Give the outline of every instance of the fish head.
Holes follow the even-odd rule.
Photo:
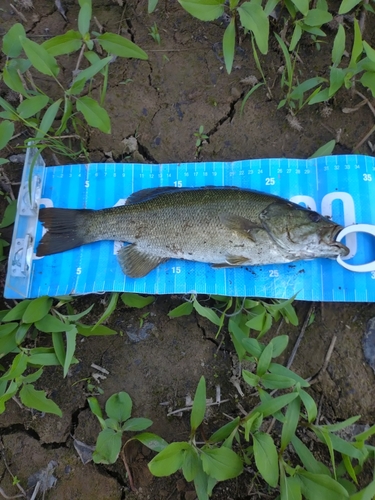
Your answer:
[[[290,255],[298,259],[330,258],[343,257],[349,254],[349,249],[341,243],[336,241],[336,237],[343,227],[314,211],[305,208],[291,202],[275,202],[268,206],[260,215],[264,227],[275,243]]]

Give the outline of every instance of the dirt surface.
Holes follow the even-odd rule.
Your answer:
[[[113,132],[110,136],[87,130],[90,161],[168,162],[278,157],[308,157],[320,146],[333,138],[337,139],[336,153],[349,153],[373,126],[374,116],[366,105],[354,114],[343,114],[342,108],[352,108],[362,99],[347,91],[339,92],[331,104],[304,108],[298,115],[299,127],[291,128],[284,109],[277,111],[277,105],[283,95],[280,89],[280,67],[284,64],[281,51],[273,43],[269,54],[261,62],[272,96],[261,86],[247,102],[242,117],[239,109],[250,86],[240,81],[254,75],[259,79],[249,39],[243,39],[237,48],[232,75],[226,75],[221,52],[223,26],[218,23],[203,23],[192,18],[173,0],[161,3],[156,13],[148,17],[146,1],[130,2],[123,7],[109,1],[94,1],[94,14],[105,30],[120,33],[130,38],[148,53],[149,61],[117,60],[110,66],[109,86],[105,105],[111,116]],[[112,466],[83,465],[73,445],[73,438],[94,446],[100,427],[87,405],[87,382],[97,371],[90,366],[93,362],[109,371],[100,383],[105,395],[97,397],[101,404],[114,392],[127,391],[133,399],[135,415],[153,419],[152,430],[169,441],[187,439],[189,430],[189,415],[167,416],[168,412],[184,407],[186,395],[193,393],[201,374],[206,377],[209,397],[215,398],[216,386],[220,386],[221,398],[230,400],[208,412],[204,427],[208,434],[227,421],[225,415],[238,415],[237,401],[248,411],[252,403],[246,394],[242,399],[230,380],[234,363],[233,350],[225,332],[217,339],[214,326],[196,315],[170,320],[166,314],[183,300],[179,297],[157,297],[153,304],[140,311],[120,306],[107,324],[122,333],[116,337],[88,338],[78,344],[76,355],[79,361],[63,380],[61,368],[48,368],[37,387],[46,390],[64,412],[62,418],[21,409],[13,400],[8,403],[6,412],[0,416],[0,437],[6,464],[24,488],[33,491],[32,475],[49,465],[54,486],[45,496],[45,500],[58,499],[195,499],[193,488],[179,474],[166,479],[152,478],[146,464],[152,456],[147,448],[137,446],[129,447],[128,458],[137,491],[132,493],[121,461]],[[319,375],[311,393],[320,405],[322,422],[334,422],[360,413],[362,424],[373,424],[375,415],[373,395],[374,373],[363,357],[362,342],[368,320],[375,316],[375,304],[315,304],[316,319],[306,331],[292,368],[303,377],[316,376],[322,367],[333,337],[338,337],[327,369]],[[36,39],[76,29],[78,9],[76,2],[64,1],[68,23],[51,2],[36,0],[32,11],[21,10],[27,19],[25,30]],[[327,76],[331,43],[322,44],[319,52],[307,38],[300,48],[297,68],[301,81],[313,76]],[[213,499],[249,498],[254,474],[249,469],[236,481],[224,483],[215,489]],[[2,34],[18,19],[6,1],[0,0],[0,28]],[[0,461],[0,485],[9,496],[18,493],[4,461]],[[97,316],[103,311],[108,296],[83,298],[76,306],[79,311],[94,301]],[[283,324],[278,332],[290,334],[290,343],[283,362],[287,360],[300,329]],[[201,124],[209,137],[197,157],[194,134]],[[63,61],[63,79],[69,83],[77,59],[65,57]],[[139,149],[130,157],[122,141],[134,135]],[[10,164],[5,170],[11,180],[18,181],[22,165]],[[161,46],[155,44],[148,31],[156,21],[161,37]],[[297,311],[302,325],[311,304],[297,303]],[[330,42],[336,33],[334,24],[327,34]],[[43,80],[36,84],[53,94],[56,89],[47,89]],[[14,99],[0,85],[0,95]],[[5,155],[17,152],[15,142]],[[372,154],[365,144],[359,152]],[[150,313],[141,325],[141,316]]]

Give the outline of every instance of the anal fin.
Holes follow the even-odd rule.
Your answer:
[[[132,278],[139,278],[145,276],[162,263],[168,260],[167,258],[162,258],[152,255],[140,250],[135,244],[131,244],[120,249],[117,255],[120,265],[124,274]]]

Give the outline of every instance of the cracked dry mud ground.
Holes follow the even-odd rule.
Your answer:
[[[252,75],[260,76],[256,69],[249,40],[245,38],[237,48],[232,75],[226,75],[219,52],[224,28],[217,23],[201,23],[185,13],[175,1],[161,2],[158,12],[148,17],[146,1],[129,2],[123,8],[109,1],[94,1],[94,14],[107,31],[123,33],[149,53],[149,61],[117,60],[110,66],[109,86],[105,105],[111,116],[113,132],[110,136],[94,131],[86,131],[91,161],[108,161],[111,152],[114,161],[157,162],[196,161],[195,133],[201,124],[209,137],[197,160],[230,160],[281,156],[305,158],[330,139],[340,136],[335,153],[348,153],[373,125],[373,116],[366,106],[352,116],[341,112],[343,107],[354,107],[360,99],[342,91],[328,109],[322,106],[306,107],[298,116],[302,130],[292,129],[287,123],[284,110],[276,111],[277,104],[282,97],[278,70],[283,63],[282,55],[275,45],[261,62],[273,95],[270,99],[263,86],[249,99],[240,117],[240,106],[249,87],[240,81]],[[57,499],[194,499],[193,487],[186,484],[180,475],[164,479],[152,478],[146,467],[151,453],[141,445],[130,448],[128,457],[138,493],[131,493],[122,463],[108,466],[83,465],[73,446],[72,436],[93,446],[100,428],[87,406],[86,381],[93,374],[92,363],[105,367],[110,374],[100,383],[105,395],[99,397],[101,405],[114,392],[127,391],[134,401],[134,416],[149,417],[154,423],[152,430],[168,440],[182,440],[188,438],[189,416],[167,417],[168,410],[185,406],[185,395],[192,394],[201,375],[206,377],[209,397],[215,397],[215,386],[220,383],[222,398],[230,400],[208,413],[203,432],[210,433],[227,420],[223,414],[237,416],[236,401],[248,410],[254,402],[246,395],[242,399],[229,380],[232,373],[232,348],[225,334],[215,340],[215,329],[205,320],[194,315],[174,320],[168,320],[167,312],[182,301],[179,297],[162,296],[144,310],[138,311],[121,306],[110,319],[109,326],[121,332],[117,337],[83,339],[77,346],[78,361],[64,381],[60,368],[47,368],[37,388],[47,390],[63,411],[63,418],[29,412],[10,400],[0,419],[1,446],[9,468],[26,489],[29,476],[56,461],[56,486],[45,495],[46,500]],[[360,413],[362,423],[373,424],[375,413],[373,399],[374,374],[365,362],[361,344],[367,321],[375,315],[375,304],[316,304],[316,321],[308,328],[292,368],[303,377],[313,376],[322,367],[332,336],[337,335],[337,342],[327,369],[311,391],[316,401],[321,403],[321,415],[332,422]],[[64,1],[68,22],[57,12],[53,1],[35,1],[33,10],[24,13],[28,19],[26,31],[37,39],[76,28],[78,9],[75,1]],[[299,53],[303,63],[297,63],[301,80],[318,75],[325,76],[330,60],[329,45],[322,44],[320,53],[306,40]],[[248,499],[254,473],[249,469],[239,479],[217,486],[213,499]],[[5,0],[0,0],[0,27],[2,34],[18,20]],[[18,493],[4,463],[0,460],[0,485],[10,495]],[[94,301],[97,316],[103,311],[106,297],[80,298],[76,307],[81,311]],[[300,329],[283,324],[279,333],[289,333],[291,340],[283,362],[285,363]],[[76,58],[62,58],[64,83],[68,85]],[[138,149],[129,159],[122,140],[137,136]],[[163,42],[158,47],[149,35],[149,28],[156,21]],[[19,180],[21,166],[10,164],[5,171],[12,180]],[[301,325],[310,304],[297,303]],[[140,315],[149,312],[146,329],[139,331]],[[51,96],[58,90],[47,87],[45,81],[37,81]],[[1,86],[0,95],[10,97]],[[40,336],[39,346],[48,340]],[[16,143],[6,153],[15,152]],[[370,154],[364,146],[361,153]],[[327,37],[332,41],[334,30]]]

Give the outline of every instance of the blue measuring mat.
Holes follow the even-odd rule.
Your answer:
[[[162,186],[188,187],[211,186],[237,186],[274,194],[311,208],[345,226],[358,223],[375,224],[375,158],[355,155],[331,156],[308,160],[290,159],[268,159],[215,162],[165,164],[150,164],[116,163],[56,166],[46,168],[40,156],[35,158],[29,149],[21,186],[15,230],[11,247],[5,293],[6,298],[18,298],[72,294],[76,295],[106,291],[129,292],[152,294],[185,294],[194,293],[286,299],[295,294],[299,300],[324,301],[375,302],[375,272],[356,273],[343,268],[335,260],[321,259],[284,264],[235,268],[213,269],[207,264],[172,259],[158,267],[145,277],[134,279],[123,275],[115,254],[123,243],[106,241],[87,245],[62,253],[41,258],[35,256],[36,248],[42,234],[42,227],[37,218],[39,206],[100,209],[122,204],[131,193],[147,188]],[[375,245],[371,236],[360,233],[347,235],[344,241],[351,250],[351,264],[363,263],[375,260]],[[30,176],[31,161],[35,163]]]

